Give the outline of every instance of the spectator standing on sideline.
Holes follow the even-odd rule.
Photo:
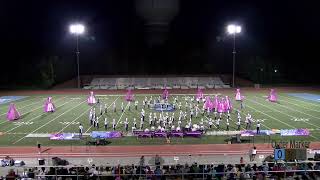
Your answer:
[[[254,161],[257,153],[257,150],[255,146],[254,146],[252,150],[251,151],[251,155],[250,160],[253,161]]]
[[[155,165],[158,167],[160,167],[160,156],[157,154],[156,153],[155,160]]]
[[[139,163],[139,164],[142,168],[143,166],[144,168],[145,160],[144,156],[141,156]]]
[[[79,133],[80,139],[82,137],[83,129],[83,127],[81,123],[80,122],[79,129]]]
[[[42,153],[41,152],[41,144],[37,141],[38,154]]]

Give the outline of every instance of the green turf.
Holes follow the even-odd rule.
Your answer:
[[[88,119],[88,115],[89,107],[86,102],[87,96],[81,95],[53,95],[53,100],[58,110],[53,113],[43,113],[43,103],[46,97],[45,95],[33,96],[35,95],[14,102],[22,115],[22,119],[14,122],[8,122],[6,119],[6,112],[9,104],[0,105],[0,132],[3,132],[0,136],[0,146],[7,146],[34,145],[39,141],[45,145],[85,145],[85,140],[77,141],[51,141],[47,138],[30,138],[25,136],[30,133],[78,132],[78,123],[82,123],[84,127],[84,131],[88,133],[96,129],[90,126]],[[320,122],[320,103],[305,100],[289,96],[285,93],[279,93],[279,103],[272,103],[265,100],[266,93],[242,93],[245,95],[244,108],[242,114],[242,120],[244,122],[245,114],[250,113],[254,119],[263,119],[262,125],[262,129],[283,129],[306,128],[311,129],[311,137],[288,137],[272,136],[270,140],[286,140],[295,139],[317,141],[320,139]],[[138,111],[134,110],[134,103],[131,104],[131,111],[126,110],[123,114],[120,109],[121,101],[127,107],[123,95],[108,95],[104,96],[98,96],[103,106],[106,102],[109,107],[107,113],[102,115],[100,119],[100,131],[104,131],[103,123],[106,116],[109,120],[109,128],[114,117],[118,123],[116,130],[124,131],[123,122],[127,116],[129,123],[129,129],[131,129],[133,118],[136,117],[138,127],[140,120],[140,114],[142,106],[142,100],[147,96],[148,98],[152,95],[136,95],[136,98],[139,102],[139,106]],[[204,136],[201,138],[172,138],[171,144],[187,144],[226,143],[230,137],[226,136]],[[158,138],[152,139],[138,139],[134,137],[127,137],[119,139],[110,139],[111,145],[141,145],[166,144],[165,139]],[[257,137],[254,139],[247,139],[250,143],[268,142],[270,139],[263,137]],[[231,114],[230,130],[235,130],[236,114],[234,110]],[[149,127],[149,112],[155,111],[145,108],[146,112],[146,116],[145,127]],[[185,97],[190,95],[179,95],[178,98],[182,103],[182,109],[185,110]],[[199,117],[193,119],[193,123],[197,123],[202,117],[206,121],[208,117],[203,117],[199,112]],[[232,103],[235,109],[239,109],[240,104],[232,99]],[[112,112],[112,102],[116,102],[117,108],[117,112]],[[225,120],[225,115],[219,129],[226,129]],[[295,119],[301,120],[299,118],[305,118],[309,121],[295,121]],[[174,113],[177,120],[179,113],[179,109]],[[224,93],[230,97],[234,97],[234,94]],[[97,116],[99,113],[99,107],[96,107]],[[169,100],[173,102],[173,95]],[[212,131],[217,130],[212,127]],[[159,95],[153,95],[154,98]],[[107,130],[111,131],[111,127]],[[158,118],[160,113],[157,113]]]

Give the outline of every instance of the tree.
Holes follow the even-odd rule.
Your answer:
[[[40,64],[39,63],[40,73],[40,82],[42,87],[48,88],[52,86],[55,82],[55,76],[54,65],[58,58],[57,56],[49,56],[51,57],[43,58],[42,60]]]

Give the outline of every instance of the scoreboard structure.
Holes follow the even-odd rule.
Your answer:
[[[274,149],[274,159],[277,160],[293,161],[296,160],[307,160],[307,149],[294,148],[292,149]]]

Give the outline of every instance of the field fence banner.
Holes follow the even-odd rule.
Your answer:
[[[280,135],[283,136],[309,136],[310,134],[310,133],[309,129],[284,129],[280,130]]]
[[[93,138],[111,139],[114,138],[120,138],[122,137],[122,133],[119,131],[92,131],[90,135]]]

